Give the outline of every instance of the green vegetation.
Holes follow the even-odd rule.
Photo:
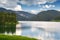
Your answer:
[[[0,25],[12,24],[16,24],[17,23],[16,18],[16,14],[15,13],[5,12],[0,12]]]
[[[37,39],[25,37],[21,36],[17,36],[13,35],[14,36],[8,35],[0,35],[0,40],[37,40]]]
[[[52,20],[52,22],[60,22],[60,20]]]
[[[0,33],[5,33],[5,30],[8,34],[9,32],[14,33],[16,29],[17,20],[16,19],[16,14],[12,12],[0,12]]]
[[[16,30],[16,24],[18,23],[16,19],[16,14],[11,12],[0,12],[0,36],[0,40],[35,40],[37,39],[25,37],[21,36],[9,35],[1,35],[3,33],[7,32],[7,33],[11,32],[13,34]]]
[[[11,34],[15,33],[16,29],[16,25],[11,24],[6,26],[2,25],[0,27],[0,32],[1,34],[6,32],[9,33],[13,33]]]

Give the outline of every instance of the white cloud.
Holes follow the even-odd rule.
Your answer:
[[[53,3],[57,1],[58,0],[21,0],[20,3],[22,4],[31,5],[42,4],[49,3]]]
[[[5,0],[0,0],[0,3],[4,4],[8,1]]]
[[[35,10],[31,10],[31,13],[36,14],[41,11]]]
[[[54,8],[56,6],[54,5],[44,5],[43,8]]]
[[[18,0],[0,0],[0,7],[3,7],[4,8],[13,10],[13,7],[17,12],[17,10],[21,10],[21,5],[20,7],[17,3],[20,1]]]
[[[34,10],[28,11],[34,14],[38,14],[38,13],[43,11],[46,10],[41,8],[38,10]]]
[[[60,11],[59,9],[58,11]]]
[[[22,9],[20,5],[18,5],[13,9],[16,11],[21,11]]]
[[[2,7],[7,9],[16,10],[14,11],[21,10],[22,10],[21,4],[20,6],[16,3],[19,3],[29,5],[35,5],[39,4],[52,3],[58,1],[56,0],[19,0],[21,1],[17,0],[0,0],[0,7]],[[53,4],[53,6],[51,5],[45,5],[44,8],[48,8],[55,7]],[[30,11],[34,13],[36,12],[37,13],[39,11],[34,10]]]
[[[58,1],[56,0],[47,0],[47,2],[52,3]]]

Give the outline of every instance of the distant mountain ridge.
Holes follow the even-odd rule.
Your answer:
[[[35,15],[28,12],[20,11],[15,11],[9,10],[2,8],[0,8],[0,12],[4,12],[2,11],[7,12],[12,12],[16,14],[16,17],[18,21],[26,21],[31,20],[29,19],[33,16],[35,16]]]
[[[56,19],[60,20],[60,12],[55,10],[49,10],[40,12],[37,14],[36,15],[32,13],[21,11],[15,11],[9,10],[2,8],[0,8],[0,12],[4,12],[2,11],[7,12],[12,12],[16,14],[16,17],[17,21],[47,21],[56,20]]]
[[[16,11],[17,17],[18,20],[21,21],[29,21],[31,17],[35,16],[35,15],[27,12],[21,11]],[[20,17],[19,18],[19,16],[20,16]]]
[[[33,21],[48,21],[55,20],[56,16],[57,17],[60,17],[60,12],[55,10],[46,10],[48,11],[44,11],[40,12],[35,16],[30,19]],[[59,19],[60,19],[60,18],[59,18]]]

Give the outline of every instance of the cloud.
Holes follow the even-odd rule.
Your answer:
[[[54,8],[56,6],[54,5],[44,5],[43,8]]]
[[[40,12],[44,11],[46,9],[41,8],[38,10],[30,10],[30,12],[34,14],[38,14]]]
[[[57,1],[58,0],[20,0],[21,5],[22,4],[31,5],[43,4],[48,3],[53,3]]]
[[[13,8],[16,10],[21,10],[21,6],[20,7],[17,3],[20,1],[18,0],[0,0],[0,7],[3,7],[4,8],[13,10]],[[18,9],[19,7],[20,9]]]
[[[31,10],[31,13],[36,14],[39,12],[41,11],[39,10],[40,11],[36,10]]]
[[[47,0],[48,3],[53,3],[57,1],[58,0]]]
[[[19,5],[18,5],[13,9],[16,11],[21,11],[22,9],[23,8]]]
[[[60,11],[59,9],[58,11]]]
[[[17,11],[18,10],[19,11],[20,10],[21,12],[22,8],[20,4],[19,6],[18,3],[28,5],[35,5],[48,3],[53,3],[57,1],[58,0],[0,0],[0,7],[2,7],[8,9],[14,10]],[[56,7],[53,5],[54,6],[51,5],[47,5],[43,6],[43,8],[47,8]],[[35,10],[31,10],[31,12],[34,12],[32,13],[37,12],[39,12]]]

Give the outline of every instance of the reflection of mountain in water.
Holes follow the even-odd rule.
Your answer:
[[[44,40],[52,40],[52,39],[56,40],[60,40],[60,34],[57,32],[48,32],[46,31],[42,28],[34,28],[36,29],[29,28],[23,29],[26,27],[22,28],[22,34],[20,35],[27,36],[38,38],[42,37]],[[31,31],[31,29],[32,29],[32,30]],[[33,30],[35,31],[32,31]]]
[[[53,31],[46,31],[45,29],[38,25],[39,27],[36,26],[34,27],[33,27],[33,23],[30,24],[30,22],[24,22],[24,21],[19,23],[23,23],[21,25],[23,25],[21,26],[22,29],[21,29],[22,31],[21,31],[21,35],[23,35],[23,36],[30,36],[30,37],[41,38],[42,37],[42,39],[44,39],[44,40],[60,40],[60,33],[56,31],[53,32]],[[46,23],[43,23],[44,25],[43,25],[44,27],[47,26],[45,25]],[[38,24],[38,22],[36,22],[36,24]],[[56,24],[56,26],[59,26]],[[48,23],[49,25],[50,23]],[[35,23],[35,22],[34,22]],[[41,22],[40,22],[41,23]],[[54,23],[55,24],[55,23]],[[31,25],[32,24],[32,25]],[[44,25],[45,25],[45,26]],[[50,27],[50,26],[49,27]],[[50,29],[49,29],[50,30]]]

